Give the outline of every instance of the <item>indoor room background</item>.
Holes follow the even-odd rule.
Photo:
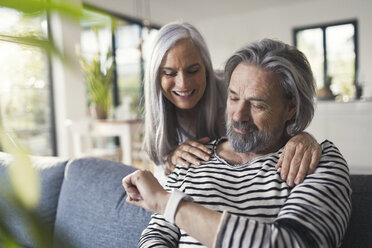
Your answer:
[[[178,20],[191,23],[198,28],[209,46],[213,64],[216,69],[222,69],[225,61],[235,50],[247,43],[265,38],[275,38],[290,44],[301,45],[299,36],[294,37],[297,32],[318,27],[321,32],[334,25],[351,24],[352,31],[344,35],[343,31],[335,31],[333,35],[336,41],[345,38],[345,44],[349,45],[350,51],[345,48],[343,52],[351,55],[350,79],[342,91],[337,92],[328,99],[318,99],[314,120],[307,130],[320,142],[326,139],[333,141],[339,148],[348,162],[352,173],[371,174],[372,168],[368,156],[371,151],[372,133],[370,129],[372,125],[372,32],[372,1],[366,0],[248,0],[219,1],[213,0],[190,0],[186,1],[174,0],[88,0],[82,1],[78,0],[74,3],[88,7],[134,22],[141,22],[142,39],[146,36],[146,42],[151,43],[151,35],[156,34],[156,29],[169,22]],[[72,155],[72,140],[68,132],[66,120],[78,120],[87,115],[87,106],[86,89],[83,83],[84,79],[76,53],[77,46],[84,51],[83,41],[84,37],[91,42],[93,36],[82,36],[84,25],[52,14],[49,19],[49,31],[57,45],[64,51],[71,56],[72,60],[68,65],[55,58],[49,58],[52,73],[44,78],[46,82],[52,81],[52,98],[48,98],[53,104],[49,105],[48,116],[53,116],[45,130],[50,133],[44,145],[48,147],[46,151],[40,151],[41,154],[68,157]],[[321,86],[326,84],[328,79],[336,81],[330,66],[318,79]],[[146,59],[146,44],[142,43],[141,56]],[[1,82],[0,95],[5,93],[5,83]],[[316,58],[312,70],[317,70]],[[140,93],[141,87],[138,83],[137,87]],[[333,36],[328,34],[328,41]],[[125,38],[121,43],[125,45]],[[121,96],[119,101],[124,101]]]

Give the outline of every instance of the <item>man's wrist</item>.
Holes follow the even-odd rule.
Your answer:
[[[163,213],[165,220],[173,224],[174,224],[175,220],[175,216],[179,205],[182,200],[190,201],[194,200],[192,198],[181,191],[174,189],[167,202],[164,213]]]
[[[160,204],[159,205],[159,209],[161,209],[157,212],[159,213],[163,215],[164,215],[165,210],[168,202],[171,195],[170,193],[166,192],[162,198],[162,200]]]

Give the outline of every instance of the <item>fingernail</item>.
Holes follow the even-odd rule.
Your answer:
[[[285,173],[281,173],[281,178],[284,180],[286,180],[287,176]]]
[[[296,178],[295,181],[296,186],[297,185],[301,183],[301,179],[300,178]]]
[[[204,158],[205,161],[208,161],[210,157],[206,156]]]
[[[292,179],[288,179],[287,182],[287,184],[291,187],[295,186],[294,185],[293,180]]]

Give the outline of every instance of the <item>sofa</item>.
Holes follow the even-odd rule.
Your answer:
[[[134,168],[120,163],[96,158],[83,158],[66,161],[55,158],[32,158],[34,166],[40,170],[41,182],[41,200],[35,212],[46,228],[48,234],[51,238],[51,247],[103,248],[120,247],[130,248],[136,246],[141,232],[147,225],[150,219],[151,213],[126,203],[126,194],[121,184],[121,179],[126,175],[134,171]],[[353,191],[352,200],[353,207],[351,220],[341,247],[372,247],[372,175],[351,175],[351,183]],[[38,247],[18,213],[8,205],[6,200],[0,197],[0,210],[6,211],[5,218],[0,221],[8,225],[22,247]],[[2,189],[10,186],[6,168],[12,159],[8,154],[0,153],[0,185]]]

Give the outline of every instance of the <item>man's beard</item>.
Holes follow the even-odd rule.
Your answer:
[[[268,131],[260,131],[255,124],[247,122],[236,122],[232,119],[226,122],[227,137],[234,151],[238,153],[261,152],[269,148],[270,145],[273,141],[276,132],[273,130],[272,132]],[[244,131],[245,134],[235,132],[233,128]]]

